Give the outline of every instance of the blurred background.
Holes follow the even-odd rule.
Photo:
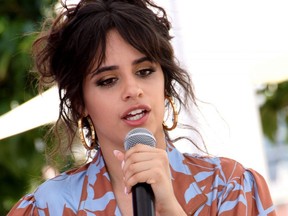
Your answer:
[[[284,1],[211,1],[157,0],[167,9],[173,28],[172,35],[174,35],[173,44],[180,63],[191,73],[199,103],[201,110],[196,116],[208,149],[211,154],[233,158],[261,173],[268,183],[279,216],[288,215],[288,39],[288,3]],[[34,75],[29,72],[32,67],[30,48],[43,19],[55,12],[52,6],[56,0],[0,0],[0,125],[0,215],[5,215],[15,202],[24,194],[31,191],[44,180],[53,176],[53,168],[47,167],[45,149],[52,144],[44,140],[48,125],[54,122],[57,117],[58,108],[57,89],[53,88],[39,96]],[[188,146],[179,146],[184,151],[191,151]]]

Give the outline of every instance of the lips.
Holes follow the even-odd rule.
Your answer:
[[[144,116],[147,111],[144,109],[138,109],[134,110],[128,113],[129,114],[124,117],[127,120],[132,121],[136,121],[140,119]]]
[[[127,123],[130,122],[130,123],[134,122],[137,123],[135,122],[141,123],[139,122],[146,119],[145,116],[147,117],[147,113],[149,113],[151,109],[148,106],[144,105],[137,105],[139,106],[134,106],[129,108],[122,116],[122,120],[123,118]]]

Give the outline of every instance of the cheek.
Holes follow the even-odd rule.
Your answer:
[[[94,126],[96,131],[100,130],[99,129],[99,127],[103,127],[104,125],[109,124],[109,115],[111,114],[110,110],[109,110],[104,106],[103,105],[105,104],[97,103],[93,103],[87,106],[87,111],[92,120]]]
[[[104,94],[101,92],[94,91],[92,94],[86,95],[87,96],[85,101],[86,109],[89,115],[95,119],[95,120],[99,121],[103,119],[107,121],[109,120],[108,118],[109,116],[113,116],[113,112],[115,114],[116,98],[111,97],[111,95]]]
[[[164,93],[161,94],[159,88],[158,91],[159,93],[157,97],[155,97],[155,93],[153,97],[154,97],[153,102],[154,100],[154,105],[152,105],[156,108],[154,109],[157,110],[155,114],[156,114],[156,118],[159,119],[156,121],[160,121],[162,122],[164,117],[165,109],[165,100]]]
[[[165,112],[166,108],[165,110],[165,101],[164,103],[165,99],[163,97],[161,100],[162,102],[160,106],[159,104],[160,110],[161,108],[159,115],[162,122],[164,120]]]
[[[90,116],[96,117],[98,118],[102,116],[107,114],[109,106],[106,105],[105,100],[104,101],[100,98],[95,95],[92,97],[86,98],[85,102],[86,108],[87,111]]]
[[[101,113],[101,104],[99,98],[98,98],[94,95],[90,93],[92,92],[86,91],[87,92],[83,91],[84,95],[85,113],[86,115],[90,115],[91,118],[97,116],[100,111]]]
[[[105,106],[105,98],[103,98],[103,94],[100,94],[95,85],[92,81],[85,81],[83,85],[83,95],[86,114],[92,115],[92,112],[94,116],[96,114],[99,112],[101,112],[102,106]]]

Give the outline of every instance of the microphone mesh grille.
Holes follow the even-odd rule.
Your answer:
[[[124,142],[124,146],[125,150],[128,150],[137,144],[141,144],[148,145],[152,147],[155,147],[156,143],[156,141],[153,135],[150,131],[145,128],[136,128],[134,129],[133,129],[127,134]]]

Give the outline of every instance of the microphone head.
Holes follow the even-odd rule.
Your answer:
[[[128,150],[137,144],[141,144],[148,145],[152,147],[155,147],[156,145],[156,140],[152,133],[148,130],[145,128],[136,128],[134,129],[133,129],[127,134],[124,142],[124,146],[125,150]]]

